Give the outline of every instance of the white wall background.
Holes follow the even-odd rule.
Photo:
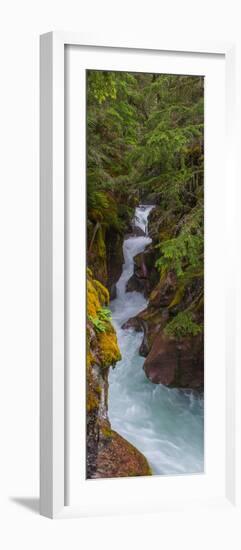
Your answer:
[[[241,536],[241,511],[225,510],[205,510],[186,515],[183,511],[156,516],[100,518],[52,522],[37,515],[28,506],[37,508],[38,484],[38,307],[38,38],[40,33],[57,29],[111,33],[155,33],[159,36],[190,37],[213,40],[239,38],[241,30],[240,0],[221,1],[217,0],[148,0],[144,2],[140,0],[82,0],[6,0],[1,6],[0,27],[0,78],[0,134],[1,144],[0,257],[0,312],[1,316],[0,339],[1,370],[0,387],[0,492],[1,518],[0,539],[2,549],[10,549],[75,548],[106,549],[159,547],[163,549],[204,549],[207,545],[233,549],[240,548]]]

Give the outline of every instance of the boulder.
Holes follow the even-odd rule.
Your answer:
[[[140,355],[146,357],[150,351],[154,340],[156,336],[164,326],[169,316],[168,310],[158,310],[152,306],[148,306],[145,310],[142,311],[134,317],[131,318],[122,325],[122,329],[134,328],[138,332],[143,332],[143,338],[142,343],[139,350]]]
[[[155,252],[150,245],[144,252],[137,254],[134,258],[134,273],[128,281],[126,287],[127,292],[137,291],[143,293],[147,297],[158,281],[159,275],[155,267],[153,267],[155,263]]]
[[[204,382],[203,355],[203,336],[199,335],[192,337],[186,337],[179,340],[166,336],[161,332],[155,337],[150,351],[143,365],[144,371],[151,382],[158,384],[160,383],[171,387],[186,388],[199,390],[203,390]]]
[[[141,228],[137,226],[133,226],[132,229],[130,236],[137,236],[137,237],[141,236],[145,236],[146,234]]]
[[[97,468],[94,477],[97,478],[111,478],[120,477],[147,476],[152,475],[151,469],[144,455],[139,451],[135,447],[116,432],[112,430],[109,433],[102,443],[100,441],[97,463]]]

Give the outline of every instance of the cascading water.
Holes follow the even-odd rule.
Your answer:
[[[146,236],[134,236],[126,239],[123,244],[124,262],[122,274],[117,284],[117,296],[111,303],[113,323],[115,327],[122,356],[115,369],[111,370],[109,376],[109,417],[113,428],[135,446],[146,456],[154,474],[178,474],[199,473],[203,472],[203,398],[190,391],[171,389],[159,384],[155,385],[148,380],[143,370],[144,358],[140,356],[138,351],[142,340],[143,335],[131,329],[121,329],[123,323],[146,307],[148,302],[140,292],[126,292],[126,283],[134,272],[134,256],[143,251],[151,241],[148,235],[148,216],[153,206],[139,206],[135,212],[134,225],[139,227],[144,231]]]

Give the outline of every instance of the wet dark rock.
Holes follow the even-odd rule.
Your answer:
[[[149,347],[148,338],[147,331],[148,333],[147,322],[146,324],[143,320],[143,339],[141,345],[139,349],[139,354],[144,357],[148,357],[147,356],[149,352]]]
[[[199,391],[203,389],[204,381],[203,334],[190,337],[177,338],[165,335],[165,325],[179,312],[188,307],[194,308],[196,321],[202,323],[203,308],[202,302],[199,310],[199,294],[202,289],[200,279],[196,278],[184,289],[183,285],[178,282],[176,276],[173,272],[168,272],[166,276],[160,280],[149,295],[149,302],[146,308],[125,323],[123,328],[132,328],[143,333],[143,339],[138,353],[146,358],[143,367],[148,378],[154,383],[159,383],[173,387],[194,389]],[[137,262],[141,261],[137,257]]]
[[[110,300],[114,300],[116,298],[117,294],[116,284],[114,283],[112,283],[109,289],[110,299]]]
[[[137,254],[134,258],[134,272],[133,274],[127,283],[126,288],[127,292],[137,291],[143,293],[145,297],[147,297],[157,282],[159,276],[157,271],[155,267],[153,267],[154,264],[155,252],[150,244],[144,252]]]
[[[133,226],[131,232],[130,236],[135,236],[137,237],[142,236],[146,236],[145,232],[139,227],[137,226]]]
[[[127,292],[131,292],[135,291],[143,293],[145,295],[147,295],[148,291],[147,290],[148,283],[146,278],[140,276],[137,271],[128,281],[126,285],[126,290]]]
[[[198,390],[203,390],[204,382],[203,357],[203,336],[199,335],[194,337],[186,337],[179,340],[165,336],[161,331],[155,338],[150,351],[143,365],[144,370],[148,378],[155,384],[162,384],[173,387],[186,388]]]
[[[126,329],[131,328],[139,332],[143,331],[143,340],[139,350],[140,355],[146,357],[150,351],[155,337],[164,327],[169,316],[169,312],[166,310],[157,310],[154,308],[149,306],[144,310],[142,311],[134,317],[130,318],[128,321],[123,324],[122,328]]]
[[[123,251],[123,235],[113,231],[106,232],[106,251],[107,273],[107,287],[113,300],[116,296],[116,290],[115,286],[122,272],[122,267],[124,262]]]

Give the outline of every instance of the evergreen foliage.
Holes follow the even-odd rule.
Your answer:
[[[155,241],[157,256],[155,265],[161,277],[170,271],[175,272],[185,290],[193,279],[198,278],[203,289],[203,244],[204,224],[203,216],[204,130],[204,101],[203,78],[196,76],[166,75],[89,70],[87,81],[87,151],[88,248],[91,252],[94,241],[99,238],[105,240],[105,230],[124,233],[132,215],[134,205],[151,195],[155,197],[155,201],[160,215],[156,220]],[[195,334],[197,324],[192,319],[190,312],[181,311],[168,325],[167,331],[173,331],[177,334]],[[198,289],[200,298],[200,283]]]
[[[193,320],[193,316],[191,312],[186,311],[184,312],[180,312],[165,326],[164,332],[169,336],[174,337],[179,339],[185,336],[195,336],[202,331],[202,327]]]

